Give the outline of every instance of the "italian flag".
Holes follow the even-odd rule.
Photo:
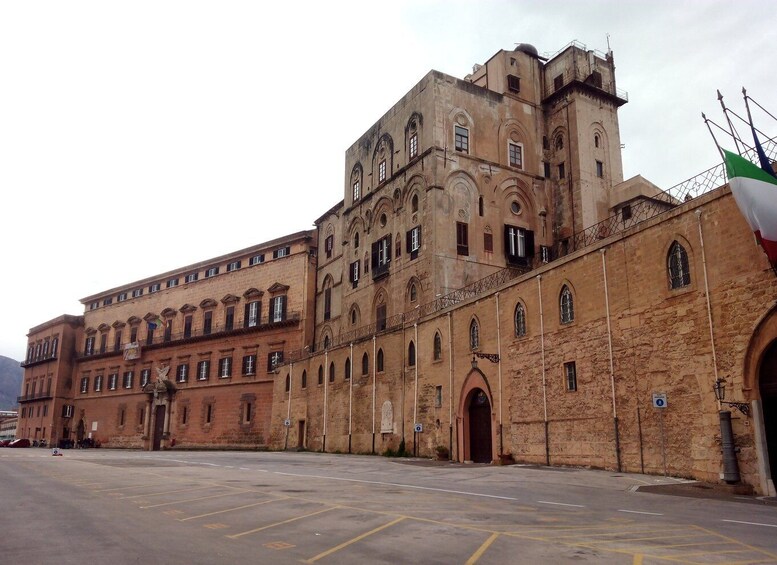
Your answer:
[[[745,159],[733,153],[724,150],[726,168],[730,186],[737,205],[753,231],[759,244],[763,247],[772,265],[777,265],[777,178]]]

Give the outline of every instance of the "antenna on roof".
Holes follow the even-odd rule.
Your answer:
[[[610,34],[608,33],[606,33],[607,51],[607,55],[611,55],[612,53],[611,47],[610,44]]]

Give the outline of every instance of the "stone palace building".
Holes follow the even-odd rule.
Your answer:
[[[719,413],[730,411],[741,481],[763,494],[773,493],[777,464],[777,281],[736,207],[720,165],[665,192],[639,176],[623,181],[617,111],[628,96],[616,87],[613,56],[573,43],[547,59],[526,43],[496,54],[461,80],[432,70],[346,151],[342,200],[317,219],[313,229],[83,298],[84,315],[59,317],[30,329],[17,436],[95,442],[104,446],[161,449],[197,447],[299,449],[349,453],[409,452],[426,458],[438,454],[460,461],[571,465],[719,480],[723,466]],[[716,400],[713,383],[725,380],[724,402]]]

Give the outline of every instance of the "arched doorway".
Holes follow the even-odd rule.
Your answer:
[[[473,390],[470,396],[468,408],[469,422],[469,445],[470,457],[473,462],[480,463],[491,463],[492,457],[491,406],[486,392],[479,388]]]
[[[765,437],[772,482],[777,483],[777,341],[774,341],[766,350],[761,362],[759,374],[759,386],[762,405]]]

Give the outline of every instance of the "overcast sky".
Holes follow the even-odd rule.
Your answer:
[[[606,52],[608,35],[615,58],[618,87],[629,92],[629,102],[619,110],[625,179],[639,173],[665,189],[719,162],[699,112],[720,118],[714,90],[720,88],[729,104],[741,109],[740,87],[775,113],[775,80],[770,63],[777,37],[770,2],[656,1],[415,1],[369,2],[152,1],[114,2],[0,2],[0,259],[4,305],[0,327],[0,354],[21,360],[26,352],[26,333],[31,327],[65,313],[82,314],[79,299],[100,291],[311,227],[314,220],[343,197],[344,151],[432,68],[460,78],[498,51],[525,42],[550,55],[573,40]]]

